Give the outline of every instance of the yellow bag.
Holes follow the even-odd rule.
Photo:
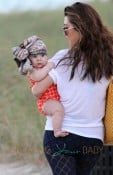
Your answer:
[[[104,144],[111,145],[113,145],[113,80],[111,80],[108,88],[106,100],[106,105],[104,121],[105,129],[105,133]]]

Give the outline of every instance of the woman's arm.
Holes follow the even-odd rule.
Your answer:
[[[40,82],[36,82],[34,86],[32,88],[32,94],[37,97],[39,98],[49,87],[53,84],[53,82],[52,78],[48,75],[47,74],[46,78],[45,78],[41,81]]]

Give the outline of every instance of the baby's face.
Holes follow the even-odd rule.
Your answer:
[[[43,55],[39,54],[37,55],[30,55],[29,58],[31,61],[33,67],[36,68],[42,68],[48,63],[48,59],[47,55]]]

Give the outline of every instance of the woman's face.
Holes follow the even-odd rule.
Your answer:
[[[81,36],[80,32],[76,30],[72,24],[70,22],[67,15],[66,17],[65,15],[64,20],[64,33],[69,43],[70,48],[71,48],[75,45],[79,44],[80,40],[81,40]]]

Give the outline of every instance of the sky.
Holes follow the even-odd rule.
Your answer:
[[[45,9],[45,8],[49,9],[53,9],[66,6],[78,1],[81,2],[86,2],[91,0],[0,0],[0,13],[8,13],[14,11],[16,12],[17,11],[35,10],[41,9]]]

